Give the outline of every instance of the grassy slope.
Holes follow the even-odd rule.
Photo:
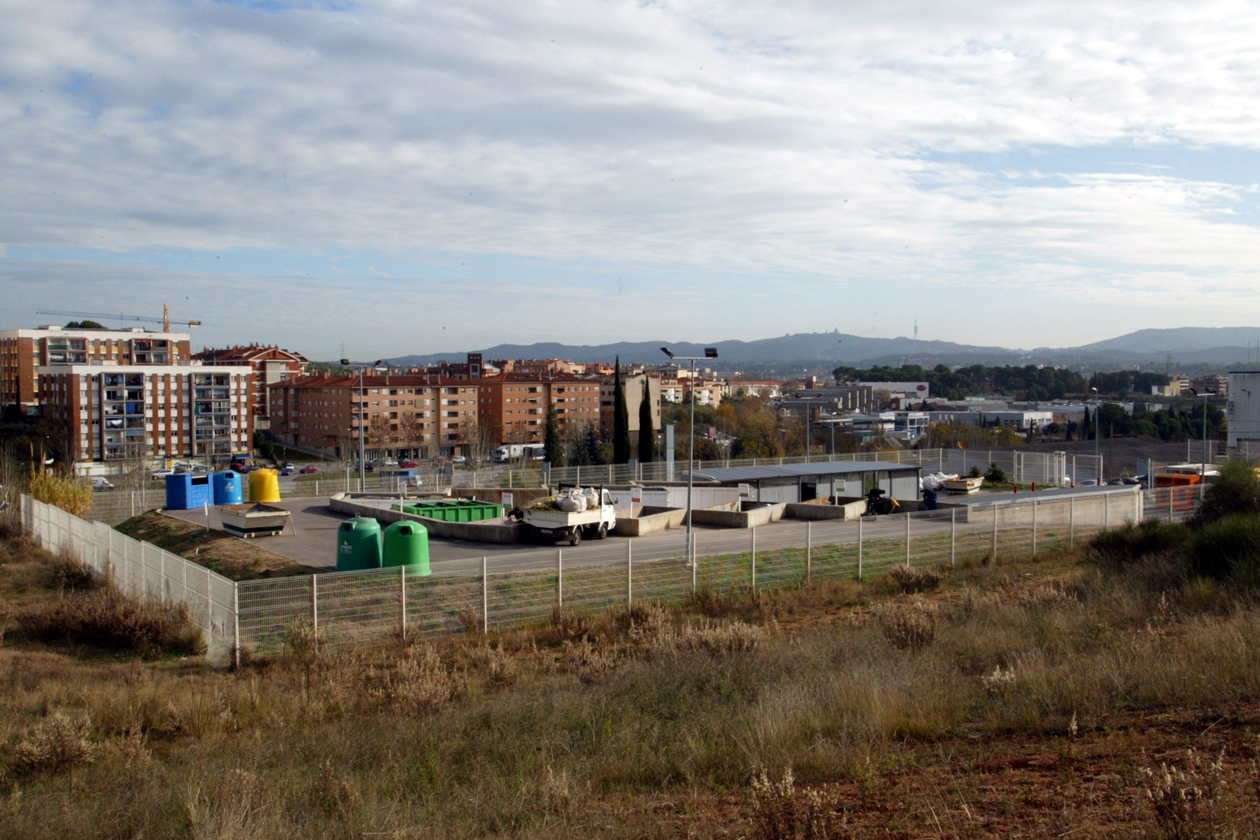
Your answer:
[[[310,569],[290,559],[258,547],[247,541],[240,539],[150,511],[125,521],[116,527],[118,531],[189,559],[231,579],[246,580],[263,577],[309,574]]]
[[[928,597],[901,597],[886,576],[864,584],[845,582],[773,596],[701,600],[689,614],[646,608],[592,617],[566,613],[540,630],[428,643],[403,640],[376,648],[310,650],[298,633],[294,654],[229,673],[212,672],[190,660],[116,661],[10,639],[0,651],[0,837],[416,837],[1059,836],[1164,836],[1147,792],[1160,788],[1146,771],[1165,763],[1197,774],[1199,790],[1225,779],[1219,793],[1179,807],[1200,828],[1211,818],[1255,838],[1260,685],[1260,613],[1224,591],[1165,578],[1106,577],[1062,554],[1033,564],[961,567]],[[40,587],[43,560],[23,548],[4,548],[0,598],[23,592],[24,609],[56,596]],[[38,745],[41,731],[91,750],[57,771],[26,771],[18,744]],[[763,767],[777,784],[753,800],[751,781]],[[917,650],[893,645],[914,638],[927,641]],[[811,820],[819,831],[790,833]]]

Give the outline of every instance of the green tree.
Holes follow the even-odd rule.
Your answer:
[[[553,468],[563,467],[565,463],[564,451],[554,407],[548,409],[545,420],[544,446],[545,458]]]
[[[93,320],[85,320],[81,321],[71,321],[66,324],[64,328],[67,329],[106,329],[103,325]]]
[[[643,390],[639,410],[638,459],[641,463],[650,463],[656,460],[656,445],[655,432],[652,420],[652,408],[650,396],[649,378],[645,376],[643,380]]]
[[[628,424],[628,410],[621,376],[620,365],[618,356],[615,363],[614,384],[613,454],[613,464],[623,464],[629,462],[631,455],[631,448]]]

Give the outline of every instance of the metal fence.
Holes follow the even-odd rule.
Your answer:
[[[684,538],[624,541],[624,555],[592,557],[589,552],[566,564],[565,549],[548,549],[446,564],[440,575],[420,576],[408,566],[234,582],[179,557],[23,496],[23,522],[42,546],[76,552],[92,569],[111,574],[127,591],[187,603],[206,632],[213,659],[239,658],[241,651],[272,652],[283,649],[295,624],[309,626],[325,644],[346,644],[398,634],[433,636],[502,629],[546,621],[556,607],[595,611],[647,602],[679,603],[703,590],[717,595],[798,587],[817,580],[860,579],[898,565],[947,565],[986,557],[998,561],[1023,559],[1085,539],[1098,530],[1141,518],[1143,497],[1137,493],[1101,492],[1087,496],[1045,499],[1004,497],[987,504],[850,521],[780,523],[769,529],[694,532],[691,565]]]
[[[24,530],[48,551],[72,553],[97,574],[110,579],[123,591],[141,597],[154,597],[164,602],[186,604],[193,619],[203,630],[207,644],[207,656],[213,661],[225,661],[236,644],[236,583],[208,569],[150,544],[135,540],[100,522],[87,522],[59,508],[22,495],[22,519]]]

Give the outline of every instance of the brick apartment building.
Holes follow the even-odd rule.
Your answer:
[[[193,358],[207,365],[222,366],[233,366],[248,365],[253,371],[253,396],[254,428],[259,429],[268,429],[271,411],[269,399],[271,385],[305,376],[309,361],[301,354],[274,346],[253,344],[219,349],[206,349],[196,354]]]
[[[363,430],[363,448],[369,458],[387,454],[416,457],[462,454],[469,455],[478,442],[478,385],[471,381],[412,374],[364,375],[338,375],[322,374],[272,384],[269,388],[272,408],[271,431],[280,441],[322,451],[333,457],[356,459],[359,447],[359,430]]]
[[[600,420],[600,381],[593,378],[554,372],[515,372],[496,377],[484,378],[478,382],[479,410],[487,438],[494,439],[494,444],[543,442],[548,408],[554,407],[561,438],[573,438],[588,424],[598,427]]]
[[[188,456],[213,463],[228,461],[233,452],[249,451],[252,439],[252,370],[245,366],[212,368],[187,364],[174,365],[98,364],[43,365],[35,369],[40,382],[41,408],[48,418],[61,424],[68,439],[68,450],[74,462],[135,462]]]
[[[190,359],[189,333],[153,332],[138,327],[124,330],[65,328],[46,326],[41,328],[0,330],[0,408],[18,404],[25,414],[37,414],[40,409],[41,394],[39,367],[55,365],[175,365]]]

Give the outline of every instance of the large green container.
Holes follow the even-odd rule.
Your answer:
[[[384,530],[384,567],[409,566],[408,572],[422,576],[431,575],[428,533],[427,529],[419,523],[412,521],[400,521],[391,524]]]
[[[382,567],[381,527],[374,518],[357,517],[341,523],[338,529],[336,567],[338,571],[346,571],[378,568]]]

